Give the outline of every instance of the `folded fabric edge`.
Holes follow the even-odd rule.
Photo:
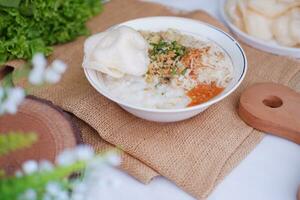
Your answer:
[[[223,181],[225,177],[229,175],[241,162],[242,161],[247,158],[247,157],[253,150],[261,141],[264,138],[265,134],[257,130],[253,129],[252,129],[249,134],[245,139],[233,152],[224,163],[224,164],[220,169],[219,174],[216,179],[214,183],[211,187],[201,198],[206,199],[219,184]]]
[[[139,160],[133,157],[127,153],[123,151],[121,155],[122,161],[120,168],[132,176],[139,181],[145,184],[147,184],[155,177],[160,176],[157,172],[147,165],[143,163]],[[94,148],[96,152],[102,152],[110,149],[114,149],[116,147],[102,139],[100,135],[91,127],[87,124],[78,118],[76,116],[72,115],[72,121],[77,125],[81,132],[81,137],[83,141],[83,143],[91,145]]]

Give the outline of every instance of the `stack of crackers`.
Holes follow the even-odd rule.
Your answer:
[[[252,36],[267,41],[276,43],[283,46],[294,47],[300,48],[300,0],[228,0],[225,8],[227,13],[231,20],[238,28]]]

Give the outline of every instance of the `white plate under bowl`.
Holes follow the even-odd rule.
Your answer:
[[[300,58],[300,48],[297,48],[282,46],[278,44],[261,40],[246,33],[242,31],[236,26],[233,24],[226,12],[225,8],[226,2],[229,0],[219,0],[221,1],[220,6],[220,10],[221,16],[226,24],[235,35],[242,41],[251,46],[260,50],[275,54],[280,55],[297,58]]]
[[[222,93],[208,101],[199,105],[191,107],[179,109],[153,109],[140,107],[126,103],[119,99],[111,96],[103,81],[102,74],[94,70],[84,68],[85,75],[92,86],[101,94],[120,105],[122,108],[136,116],[147,120],[159,122],[173,122],[183,120],[194,116],[202,112],[211,105],[219,102],[235,90],[241,83],[245,76],[247,68],[247,62],[245,54],[238,42],[226,33],[221,30],[210,25],[202,22],[184,18],[174,17],[149,17],[145,18],[141,18],[128,21],[110,28],[114,28],[121,25],[125,25],[133,28],[137,30],[159,31],[163,31],[169,28],[177,29],[182,33],[190,35],[203,40],[209,40],[214,42],[222,48],[230,57],[233,63],[234,70],[233,79]]]

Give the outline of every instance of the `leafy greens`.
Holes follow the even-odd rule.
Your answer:
[[[40,52],[49,55],[52,51],[51,46],[56,44],[63,43],[70,41],[81,35],[85,35],[89,33],[85,25],[86,21],[98,13],[102,10],[101,1],[99,0],[0,0],[0,65],[12,59],[30,59],[35,53]]]

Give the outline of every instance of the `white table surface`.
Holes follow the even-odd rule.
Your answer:
[[[300,146],[283,139],[268,135],[262,141],[248,156],[248,157],[239,164],[217,187],[209,197],[209,200],[296,200],[297,189],[300,185]],[[107,175],[120,181],[119,187],[111,187],[101,191],[101,199],[112,200],[119,200],[124,199],[133,200],[137,199],[142,200],[191,200],[193,198],[166,179],[161,177],[156,178],[148,185],[143,185],[125,173],[115,169],[111,169]],[[218,0],[147,0],[160,3],[185,10],[204,9],[219,19],[218,8]]]

